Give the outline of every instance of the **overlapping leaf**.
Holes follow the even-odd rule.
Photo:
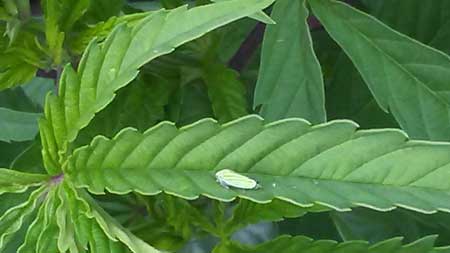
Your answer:
[[[280,119],[291,117],[301,117],[309,120],[314,123],[320,123],[325,121],[324,90],[321,69],[313,50],[309,27],[306,21],[308,13],[304,0],[300,1],[280,0],[273,6],[272,18],[278,23],[267,28],[263,42],[261,66],[255,92],[254,107],[262,105],[261,115],[268,120],[274,121]]]
[[[402,245],[402,238],[396,238],[370,246],[367,242],[359,241],[350,241],[342,243],[338,243],[334,241],[321,240],[315,241],[309,238],[301,236],[296,237],[286,236],[281,236],[271,241],[255,246],[243,246],[236,243],[230,243],[214,250],[213,253],[250,253],[254,252],[261,253],[269,253],[281,251],[284,252],[297,252],[312,253],[316,252],[325,253],[445,253],[450,252],[450,248],[433,248],[435,240],[434,236],[427,237],[407,245]]]
[[[170,96],[174,93],[174,89],[179,85],[177,80],[171,80],[150,74],[143,71],[127,88],[118,91],[114,101],[99,113],[95,117],[86,128],[82,130],[73,145],[77,147],[88,144],[96,136],[101,134],[105,136],[112,137],[125,127],[133,127],[143,131],[154,125],[164,119],[165,115],[164,106],[168,104]]]
[[[25,220],[34,210],[38,205],[41,200],[42,202],[42,194],[45,188],[41,186],[41,188],[32,193],[29,198],[25,203],[21,204],[10,209],[4,214],[0,217],[0,250],[4,249],[12,235],[18,231],[22,226]]]
[[[250,224],[256,224],[260,222],[267,221],[279,221],[284,218],[288,218],[297,217],[304,215],[308,210],[308,209],[297,206],[293,204],[278,200],[275,200],[270,203],[266,204],[257,204],[250,201],[242,199],[233,209],[233,214],[230,218],[226,223],[224,229],[224,234],[230,235],[235,232],[239,229],[244,227]]]
[[[95,26],[90,26],[83,30],[78,34],[74,38],[67,42],[70,48],[73,52],[77,54],[81,54],[85,49],[93,38],[96,38],[100,41],[104,40],[108,35],[115,27],[121,23],[126,22],[128,26],[133,26],[137,24],[141,19],[146,17],[149,13],[136,13],[117,17],[114,16],[105,21],[100,22],[94,25]]]
[[[41,205],[38,212],[37,216],[33,222],[28,229],[25,239],[23,243],[19,248],[17,252],[20,253],[36,252],[39,253],[43,252],[54,253],[58,252],[57,249],[57,242],[58,228],[56,223],[56,219],[54,219],[55,214],[58,203],[58,201],[55,197],[56,188],[51,188],[45,195],[45,201]]]
[[[95,252],[132,252],[136,253],[145,252],[159,252],[144,242],[133,235],[127,230],[122,227],[112,218],[107,214],[88,196],[81,197],[77,191],[67,184],[64,183],[58,194],[60,204],[56,212],[56,218],[59,228],[58,241],[58,247],[61,252],[65,252],[70,249],[73,252],[85,252],[82,250],[88,248]]]
[[[0,194],[7,192],[23,192],[28,188],[32,186],[36,186],[44,184],[49,178],[49,176],[41,174],[36,174],[26,173],[8,169],[0,169]]]
[[[244,84],[238,79],[238,75],[235,71],[220,64],[212,64],[206,67],[204,78],[205,82],[215,115],[219,120],[221,122],[227,122],[238,118],[248,114],[247,109],[246,93]]]
[[[437,140],[450,140],[450,105],[449,91],[450,69],[450,57],[441,52],[420,43],[391,29],[374,18],[351,7],[341,2],[326,0],[311,0],[310,4],[314,12],[330,34],[340,45],[352,60],[371,90],[381,108],[392,113],[404,130],[414,138]]]
[[[138,238],[121,226],[86,195],[81,198],[77,191],[67,183],[56,180],[52,183],[61,183],[45,186],[32,193],[28,201],[9,210],[0,218],[0,250],[4,247],[14,233],[22,227],[24,220],[40,206],[36,217],[28,229],[24,241],[16,252],[22,253],[35,252],[39,253],[68,252],[72,253],[91,252],[108,253],[112,252],[123,253],[160,252]]]
[[[60,96],[49,96],[47,102],[45,110],[46,119],[40,122],[42,142],[44,148],[43,155],[47,170],[52,174],[56,174],[60,169],[60,164],[68,148],[68,144],[75,139],[80,129],[86,126],[96,113],[102,109],[113,100],[116,91],[127,84],[136,77],[139,67],[158,56],[172,52],[174,48],[190,40],[194,39],[215,28],[245,16],[252,14],[270,4],[274,0],[255,0],[243,1],[233,0],[199,7],[188,10],[185,6],[169,11],[162,10],[151,14],[138,25],[132,29],[124,25],[118,26],[101,46],[94,42],[90,44],[80,63],[77,73],[70,66],[66,66],[61,79]]]
[[[400,209],[386,213],[382,213],[371,210],[361,208],[357,208],[349,212],[340,213],[332,212],[331,217],[343,240],[362,240],[372,242],[377,242],[401,235],[405,242],[411,242],[424,236],[433,234],[440,235],[437,239],[437,245],[447,245],[450,240],[449,222],[450,218],[449,214],[440,212],[432,215],[416,213],[406,210]]]
[[[384,211],[402,207],[425,213],[432,213],[439,210],[450,212],[450,185],[447,179],[450,172],[450,144],[414,141],[409,141],[403,132],[395,130],[356,131],[357,125],[349,121],[336,121],[326,124],[312,126],[304,120],[292,119],[265,125],[259,116],[249,116],[222,126],[209,118],[177,130],[173,124],[165,122],[150,129],[143,134],[133,129],[124,129],[113,140],[100,136],[95,138],[91,144],[76,151],[68,161],[65,170],[78,187],[87,187],[92,193],[103,193],[105,189],[113,193],[122,194],[135,191],[149,196],[163,192],[188,199],[194,199],[201,195],[224,201],[230,201],[238,197],[249,199],[258,203],[268,203],[277,198],[304,207],[310,207],[316,204],[343,211],[355,206],[362,206]],[[262,187],[255,190],[226,190],[215,181],[214,172],[224,168],[232,169],[257,180]]]
[[[378,1],[363,0],[368,12],[378,18],[379,20],[400,32],[433,47],[446,52],[450,51],[450,34],[447,27],[450,23],[450,2],[443,0],[428,1],[414,0],[406,2]],[[398,9],[402,9],[402,15],[396,15]]]

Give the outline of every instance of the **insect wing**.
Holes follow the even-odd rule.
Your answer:
[[[222,170],[215,174],[217,178],[220,183],[231,187],[242,189],[255,189],[258,185],[256,181],[246,176],[242,175],[230,170]]]

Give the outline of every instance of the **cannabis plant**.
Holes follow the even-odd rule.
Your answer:
[[[110,252],[125,253],[191,252],[238,253],[284,252],[333,253],[450,253],[450,163],[450,18],[450,2],[445,0],[381,0],[377,1],[291,0],[142,1],[106,0],[1,0],[0,8],[0,166],[0,253]]]

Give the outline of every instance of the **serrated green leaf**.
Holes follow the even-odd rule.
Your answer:
[[[10,238],[21,228],[23,224],[25,219],[35,210],[41,200],[41,197],[44,191],[45,187],[42,187],[37,190],[33,192],[30,196],[27,201],[10,209],[3,214],[0,218],[0,251],[2,251],[7,244]]]
[[[42,5],[44,10],[46,25],[46,35],[49,45],[51,49],[55,49],[55,46],[62,46],[63,41],[66,33],[70,32],[73,26],[84,14],[87,10],[90,4],[90,0],[43,0]]]
[[[0,141],[4,141],[8,142],[15,141],[25,141],[34,139],[34,138],[38,132],[38,127],[37,120],[42,114],[17,111],[6,108],[0,107]]]
[[[83,252],[87,247],[87,239],[82,237],[87,237],[88,235],[83,229],[83,225],[88,223],[86,214],[89,208],[83,205],[79,206],[79,201],[74,197],[72,188],[71,190],[63,181],[64,186],[60,187],[58,192],[58,196],[60,203],[56,211],[56,219],[59,229],[59,233],[57,241],[58,243],[58,248],[60,252],[66,252],[70,250],[70,252]]]
[[[274,24],[276,23],[272,18],[263,11],[259,11],[253,14],[248,16],[248,17],[265,24]],[[210,0],[213,2],[218,2],[227,1],[229,0]]]
[[[47,201],[43,207],[44,209],[44,216],[42,221],[43,225],[41,230],[39,231],[39,235],[36,242],[35,249],[36,253],[58,253],[57,241],[59,233],[59,228],[57,225],[57,218],[56,220],[57,213],[57,209],[59,205],[60,201],[57,197],[57,193],[58,187],[53,187],[55,188],[50,189],[46,197]]]
[[[169,114],[169,119],[175,122],[181,126],[190,124],[203,118],[213,117],[212,106],[208,97],[207,91],[204,88],[204,84],[199,81],[195,82],[190,84],[191,85],[181,87],[169,102],[168,108]]]
[[[34,252],[38,253],[42,252],[51,253],[57,253],[55,245],[51,248],[47,248],[46,251],[39,250],[41,245],[48,246],[53,246],[46,243],[50,242],[44,236],[54,236],[53,231],[54,233],[55,228],[52,223],[51,217],[49,216],[55,215],[54,211],[55,205],[55,188],[51,188],[46,194],[45,198],[45,202],[40,207],[36,218],[30,226],[27,231],[24,243],[19,247],[17,253],[25,253]],[[57,238],[53,238],[55,243]],[[41,241],[40,239],[44,239]]]
[[[9,66],[5,69],[0,68],[0,90],[13,87],[27,82],[31,80],[34,76],[37,70],[35,66],[22,61],[20,62],[14,62],[14,65]],[[0,57],[4,57],[4,55],[0,55]]]
[[[150,129],[143,134],[131,129],[124,129],[112,140],[99,136],[89,146],[78,149],[68,161],[64,170],[78,187],[87,187],[92,193],[103,193],[105,188],[112,193],[122,194],[134,191],[147,195],[154,195],[164,192],[187,199],[195,199],[202,195],[223,201],[231,201],[237,197],[245,198],[258,203],[268,203],[277,198],[304,207],[313,207],[316,203],[342,212],[358,205],[382,211],[401,207],[424,213],[440,211],[449,212],[450,208],[449,182],[447,178],[450,168],[450,143],[410,141],[403,132],[393,129],[356,131],[357,125],[350,121],[335,121],[325,124],[313,126],[301,119],[290,119],[264,125],[264,120],[257,116],[249,116],[222,126],[209,118],[179,129],[171,123],[164,122]],[[229,190],[216,183],[215,172],[226,168],[239,172],[259,182],[262,188],[255,190]]]
[[[360,241],[351,241],[340,243],[333,241],[322,240],[316,241],[306,237],[299,236],[295,237],[287,236],[281,236],[273,240],[256,246],[245,246],[234,243],[229,243],[213,250],[214,253],[249,253],[254,252],[263,253],[276,252],[281,250],[284,252],[296,252],[313,253],[317,252],[324,253],[425,253],[448,252],[448,248],[433,248],[434,242],[436,237],[434,236],[426,237],[409,245],[402,245],[402,238],[396,238],[379,243],[375,245],[371,246],[366,242]]]
[[[264,118],[271,121],[291,117],[302,117],[314,123],[320,123],[326,120],[324,101],[324,86],[321,69],[313,50],[311,38],[307,22],[308,12],[304,0],[300,1],[281,0],[276,2],[273,8],[272,17],[278,24],[267,27],[263,41],[260,72],[255,90],[254,107],[262,105],[261,114]]]
[[[91,40],[95,38],[102,42],[114,28],[121,23],[126,22],[130,26],[134,26],[142,19],[148,15],[148,13],[135,13],[118,17],[114,16],[105,21],[100,22],[92,26],[89,26],[84,29],[72,39],[68,42],[71,49],[74,53],[78,54],[82,54],[82,53],[88,45]]]
[[[109,238],[101,228],[94,218],[90,215],[90,207],[86,201],[80,197],[76,190],[71,186],[65,182],[64,182],[58,194],[58,196],[61,202],[56,212],[56,218],[59,229],[58,241],[58,248],[60,252],[65,252],[70,251],[71,253],[86,252],[113,253],[126,253],[131,251],[123,244],[119,242],[114,238]]]
[[[42,185],[48,181],[50,177],[48,175],[40,174],[34,174],[21,172],[9,169],[4,169],[0,168],[0,194],[7,192],[22,192],[29,188],[29,187]]]
[[[101,46],[93,41],[80,61],[78,73],[73,70],[70,66],[66,66],[63,72],[60,85],[59,97],[50,95],[47,100],[45,111],[46,117],[40,123],[44,162],[50,174],[57,174],[60,170],[61,159],[63,159],[68,148],[68,144],[74,141],[80,129],[84,128],[91,121],[95,114],[101,110],[113,100],[116,91],[127,84],[137,76],[139,67],[157,57],[172,52],[174,48],[186,42],[199,37],[209,31],[257,11],[269,5],[274,0],[251,0],[245,1],[233,0],[227,2],[203,6],[188,10],[185,6],[169,11],[163,10],[150,14],[138,25],[132,29],[124,25],[118,26]]]
[[[38,67],[47,67],[45,63],[42,59],[44,58],[43,53],[40,49],[38,49],[35,43],[36,35],[29,31],[24,29],[23,29],[17,34],[17,38],[12,45],[7,41],[6,37],[0,36],[0,90],[26,83],[34,77]],[[6,32],[6,28],[0,24],[0,35]]]
[[[437,140],[450,140],[449,113],[448,81],[450,77],[450,57],[441,52],[426,46],[389,28],[374,18],[341,2],[325,0],[311,0],[310,4],[314,12],[330,34],[340,45],[352,60],[371,90],[381,108],[392,113],[403,129],[414,138]],[[415,53],[413,54],[403,53],[406,51]]]
[[[92,1],[86,14],[86,19],[91,23],[95,23],[101,21],[107,20],[109,18],[113,16],[118,16],[123,6],[126,2],[125,0],[94,0],[96,1]]]
[[[91,210],[91,214],[98,224],[98,225],[109,238],[114,241],[119,241],[126,245],[133,253],[139,253],[143,252],[150,253],[158,253],[160,252],[140,239],[134,235],[129,231],[121,226],[117,221],[108,214],[96,203],[86,194],[84,194],[84,198],[90,206]]]
[[[220,122],[227,122],[238,118],[248,114],[247,109],[246,92],[244,84],[239,80],[237,72],[221,64],[216,63],[212,63],[205,67],[204,79],[215,116],[219,119]]]
[[[326,100],[328,119],[339,119],[344,118],[353,120],[362,126],[362,128],[375,128],[398,127],[398,124],[392,115],[385,112],[379,107],[368,88],[348,57],[343,53],[341,53],[333,66],[333,73],[329,85],[326,90],[327,94]]]
[[[62,64],[63,50],[63,46],[65,35],[60,23],[62,15],[63,15],[61,6],[60,1],[56,0],[42,0],[42,6],[43,10],[45,19],[45,34],[48,45],[54,64],[58,65]]]
[[[384,0],[380,1],[362,0],[367,7],[368,12],[387,25],[404,34],[436,48],[448,52],[450,49],[450,34],[448,28],[450,21],[450,2],[444,0],[426,1],[416,0],[397,2]],[[398,9],[402,9],[402,15],[396,15]]]
[[[332,212],[331,216],[335,225],[344,241],[353,240],[365,240],[373,243],[378,242],[400,235],[404,238],[404,242],[411,242],[430,234],[440,235],[437,239],[436,245],[447,245],[450,240],[450,231],[448,226],[450,217],[447,213],[438,213],[431,215],[421,214],[401,209],[386,213],[382,213],[366,209],[356,208],[352,212],[340,213]]]
[[[304,215],[308,211],[306,208],[302,208],[293,204],[282,201],[277,199],[267,204],[257,204],[245,199],[241,199],[238,204],[234,207],[232,215],[225,225],[225,234],[230,235],[237,230],[246,226],[250,224],[254,224],[265,221],[280,221],[284,218],[294,217],[298,217]]]
[[[117,92],[117,95],[112,103],[96,115],[94,119],[90,122],[89,126],[80,131],[79,135],[73,145],[77,147],[88,144],[96,135],[103,135],[108,137],[112,137],[125,127],[132,127],[144,131],[164,119],[166,114],[164,108],[169,102],[170,97],[179,84],[177,80],[171,80],[144,72],[142,72],[131,84]]]

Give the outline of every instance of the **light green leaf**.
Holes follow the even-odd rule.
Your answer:
[[[330,34],[340,45],[352,60],[371,90],[378,103],[386,112],[390,111],[405,131],[414,138],[437,140],[450,140],[450,130],[448,126],[450,121],[450,99],[448,89],[448,80],[450,80],[450,58],[443,53],[420,43],[391,29],[372,17],[353,8],[341,2],[325,0],[311,0],[310,4],[314,12]],[[403,52],[415,52],[410,54]]]
[[[34,139],[38,131],[38,126],[37,121],[41,114],[36,113],[22,112],[0,107],[0,141],[4,141],[8,142],[15,141],[25,141]]]
[[[137,253],[145,252],[146,253],[158,253],[160,252],[132,234],[132,233],[123,227],[113,218],[101,208],[98,204],[94,202],[92,198],[86,194],[84,194],[84,198],[88,203],[90,205],[92,217],[96,220],[99,226],[111,240],[115,241],[119,241],[126,245],[132,252]]]
[[[274,0],[250,0],[246,1],[233,0],[225,2],[195,8],[188,10],[185,6],[170,11],[162,10],[151,14],[140,22],[135,28],[130,28],[125,25],[118,26],[101,46],[94,41],[90,44],[79,65],[78,74],[70,66],[66,66],[62,74],[59,98],[53,95],[48,97],[45,110],[46,117],[40,123],[44,162],[50,174],[57,174],[60,170],[60,159],[64,159],[69,143],[74,141],[80,129],[84,128],[91,121],[95,114],[104,108],[114,99],[116,91],[127,84],[137,76],[139,67],[157,57],[172,52],[177,46],[201,36],[207,32],[228,23],[255,12],[269,5]]]
[[[0,90],[1,90],[23,84],[29,81],[34,77],[38,67],[46,68],[47,67],[43,60],[44,56],[42,51],[33,42],[37,41],[36,35],[26,30],[22,29],[17,35],[16,41],[11,45],[6,37],[0,36]],[[0,24],[0,35],[6,32],[6,27]]]
[[[359,241],[348,241],[343,243],[339,243],[334,241],[322,240],[315,241],[309,238],[301,236],[294,237],[288,236],[281,236],[273,240],[256,246],[244,246],[232,242],[215,249],[213,253],[250,253],[254,252],[261,253],[270,253],[282,250],[284,252],[300,252],[311,253],[315,252],[326,253],[407,253],[439,253],[437,252],[445,253],[449,252],[450,248],[433,248],[436,236],[426,237],[413,243],[402,246],[402,238],[396,238],[389,240],[370,246],[367,242]]]
[[[42,0],[42,6],[43,10],[45,19],[45,34],[48,45],[52,58],[54,64],[58,65],[62,64],[63,45],[65,37],[65,33],[64,33],[60,23],[62,15],[60,3],[58,0]]]
[[[0,194],[7,192],[22,192],[29,188],[29,187],[41,185],[45,183],[49,180],[49,176],[42,174],[34,174],[21,172],[9,169],[4,169],[0,168]]]
[[[258,12],[249,16],[249,17],[258,21],[265,24],[276,24],[276,22],[269,16],[265,13],[266,12],[261,11],[259,12]]]
[[[34,66],[18,59],[14,59],[16,60],[11,61],[9,66],[6,68],[0,68],[0,86],[0,90],[13,87],[27,82],[31,80],[34,76],[37,70],[38,69]],[[0,58],[5,56],[0,54]],[[2,65],[0,62],[0,67]]]
[[[4,213],[0,218],[0,251],[2,251],[7,244],[9,240],[22,226],[25,220],[36,208],[41,200],[42,195],[46,187],[42,187],[32,193],[27,201],[17,206],[13,207]]]
[[[251,15],[249,15],[249,17],[255,20],[265,24],[275,24],[275,21],[263,11],[259,11]],[[229,0],[210,0],[213,2],[220,2],[227,1]]]
[[[299,1],[281,0],[275,3],[272,13],[272,18],[278,23],[267,27],[263,41],[260,72],[255,92],[254,107],[262,105],[261,114],[264,118],[271,121],[291,117],[302,117],[314,123],[320,123],[326,120],[324,101],[324,86],[321,69],[313,50],[309,27],[307,23],[308,11],[303,0]]]
[[[88,246],[92,252],[107,253],[123,253],[130,252],[126,246],[115,239],[108,237],[90,213],[90,207],[86,201],[80,197],[77,191],[67,183],[64,181],[58,193],[58,196],[61,202],[56,212],[56,218],[59,229],[58,241],[58,248],[60,252],[66,252],[70,249],[70,252],[87,252]]]
[[[237,72],[221,64],[212,63],[205,67],[204,79],[212,105],[215,116],[219,119],[220,122],[227,122],[238,118],[248,114],[247,109],[246,91],[243,83],[239,80]]]
[[[87,187],[92,193],[103,193],[105,188],[112,193],[123,194],[133,191],[147,195],[154,195],[164,192],[187,199],[196,199],[200,195],[223,201],[231,201],[237,197],[245,198],[258,203],[268,203],[275,199],[283,200],[303,207],[324,206],[340,211],[346,211],[355,206],[361,206],[383,211],[401,207],[424,213],[432,213],[439,211],[450,212],[450,182],[447,178],[450,172],[450,143],[410,141],[403,132],[393,129],[356,131],[357,124],[344,120],[313,126],[301,119],[289,119],[265,125],[259,116],[249,116],[222,126],[209,118],[179,129],[171,123],[164,122],[150,129],[143,134],[131,129],[124,129],[112,140],[98,135],[89,146],[78,149],[68,161],[64,170],[78,187]],[[254,190],[227,190],[216,182],[215,172],[226,168],[239,172],[259,182],[262,188]]]
[[[30,226],[27,231],[24,243],[20,246],[17,252],[20,253],[28,253],[32,252],[41,253],[57,253],[57,247],[56,242],[58,232],[58,228],[56,225],[56,219],[53,218],[56,217],[56,210],[58,199],[56,199],[55,194],[56,188],[52,188],[47,192],[44,204],[40,207],[36,218]]]
[[[63,41],[66,33],[70,32],[73,26],[84,14],[87,10],[90,4],[90,0],[43,0],[42,5],[44,10],[46,25],[46,34],[47,40],[51,49],[56,49],[56,46],[62,46]]]

